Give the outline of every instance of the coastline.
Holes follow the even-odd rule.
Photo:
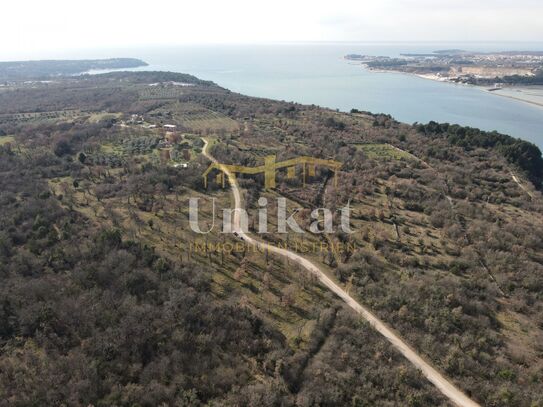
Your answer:
[[[493,90],[491,91],[483,87],[476,87],[483,91],[489,93],[502,97],[518,101],[529,104],[540,109],[543,109],[543,87],[541,87],[536,85],[532,87],[527,87],[511,86],[505,87],[499,90]],[[535,91],[539,91],[539,95],[525,94],[529,91],[533,92]]]
[[[456,85],[461,85],[473,88],[489,94],[506,98],[529,104],[531,106],[543,109],[543,86],[533,85],[535,86],[504,86],[498,89],[493,89],[488,87],[454,82],[448,80],[448,79],[429,74],[417,74],[405,73],[408,75],[413,75],[425,79],[443,83],[448,83]],[[539,91],[539,95],[530,95],[525,93],[529,91]]]
[[[473,88],[489,94],[506,98],[527,104],[533,107],[538,108],[543,110],[543,86],[536,85],[532,86],[505,86],[502,88],[494,90],[484,86],[481,86],[454,82],[442,77],[431,74],[422,74],[380,69],[374,69],[369,67],[365,64],[360,64],[360,66],[368,71],[376,73],[399,74],[420,77],[418,78],[429,80],[436,82],[445,83],[464,86]],[[538,94],[528,94],[525,92],[535,92]]]

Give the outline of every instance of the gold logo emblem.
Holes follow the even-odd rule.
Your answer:
[[[208,176],[212,170],[218,170],[219,174],[216,177],[216,182],[225,187],[225,170],[229,172],[234,176],[237,174],[247,174],[252,175],[264,173],[265,182],[265,189],[276,189],[276,171],[283,168],[287,168],[287,179],[293,179],[297,176],[297,168],[301,168],[302,181],[305,186],[307,176],[314,176],[316,172],[316,166],[326,167],[334,172],[334,182],[337,187],[337,175],[343,163],[335,161],[315,158],[307,156],[303,156],[280,162],[276,162],[276,155],[269,155],[264,158],[264,165],[253,167],[249,167],[217,163],[212,163],[203,174],[204,184],[207,189]]]

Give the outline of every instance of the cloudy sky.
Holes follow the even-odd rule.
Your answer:
[[[353,0],[282,0],[266,1],[250,0],[139,1],[94,0],[83,2],[75,0],[5,0],[0,8],[2,17],[0,25],[0,59],[15,57],[42,57],[57,50],[124,47],[197,43],[244,43],[301,41],[543,41],[543,0],[383,0],[375,1]]]

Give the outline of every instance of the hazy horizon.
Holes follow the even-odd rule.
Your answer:
[[[143,53],[150,50],[161,50],[199,47],[203,48],[220,47],[281,46],[312,45],[354,45],[394,45],[410,47],[417,46],[430,46],[435,45],[435,51],[441,47],[459,47],[473,51],[485,51],[489,45],[493,45],[492,51],[543,51],[543,41],[409,41],[377,41],[270,41],[262,42],[196,43],[162,44],[137,45],[109,47],[73,47],[58,49],[46,49],[33,52],[0,50],[0,62],[17,61],[72,59],[101,59],[123,57],[137,58],[145,60]],[[353,53],[357,48],[353,47]]]
[[[0,29],[0,35],[11,40],[4,43],[0,52],[0,59],[35,59],[81,49],[126,48],[208,44],[251,44],[317,42],[429,42],[428,38],[437,43],[488,42],[532,42],[543,37],[543,29],[539,17],[543,12],[543,3],[534,0],[508,1],[483,0],[475,4],[466,0],[435,2],[427,0],[392,0],[376,3],[362,3],[352,0],[341,0],[336,2],[312,1],[291,2],[280,0],[270,4],[255,4],[245,0],[237,0],[226,3],[208,0],[197,3],[170,3],[164,0],[157,0],[151,4],[142,2],[109,2],[99,0],[84,6],[76,6],[66,0],[57,0],[45,3],[32,0],[3,4],[3,13],[6,17]]]

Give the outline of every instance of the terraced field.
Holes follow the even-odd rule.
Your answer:
[[[191,129],[194,131],[203,131],[208,130],[214,131],[222,129],[229,131],[233,131],[238,129],[238,124],[233,120],[216,112],[210,111],[204,112],[194,112],[196,113],[189,112],[181,115],[180,120],[183,126]]]
[[[160,119],[165,122],[178,124],[188,130],[194,132],[207,133],[221,131],[231,132],[239,129],[239,124],[234,120],[222,114],[191,103],[172,103],[150,112],[150,116]]]

